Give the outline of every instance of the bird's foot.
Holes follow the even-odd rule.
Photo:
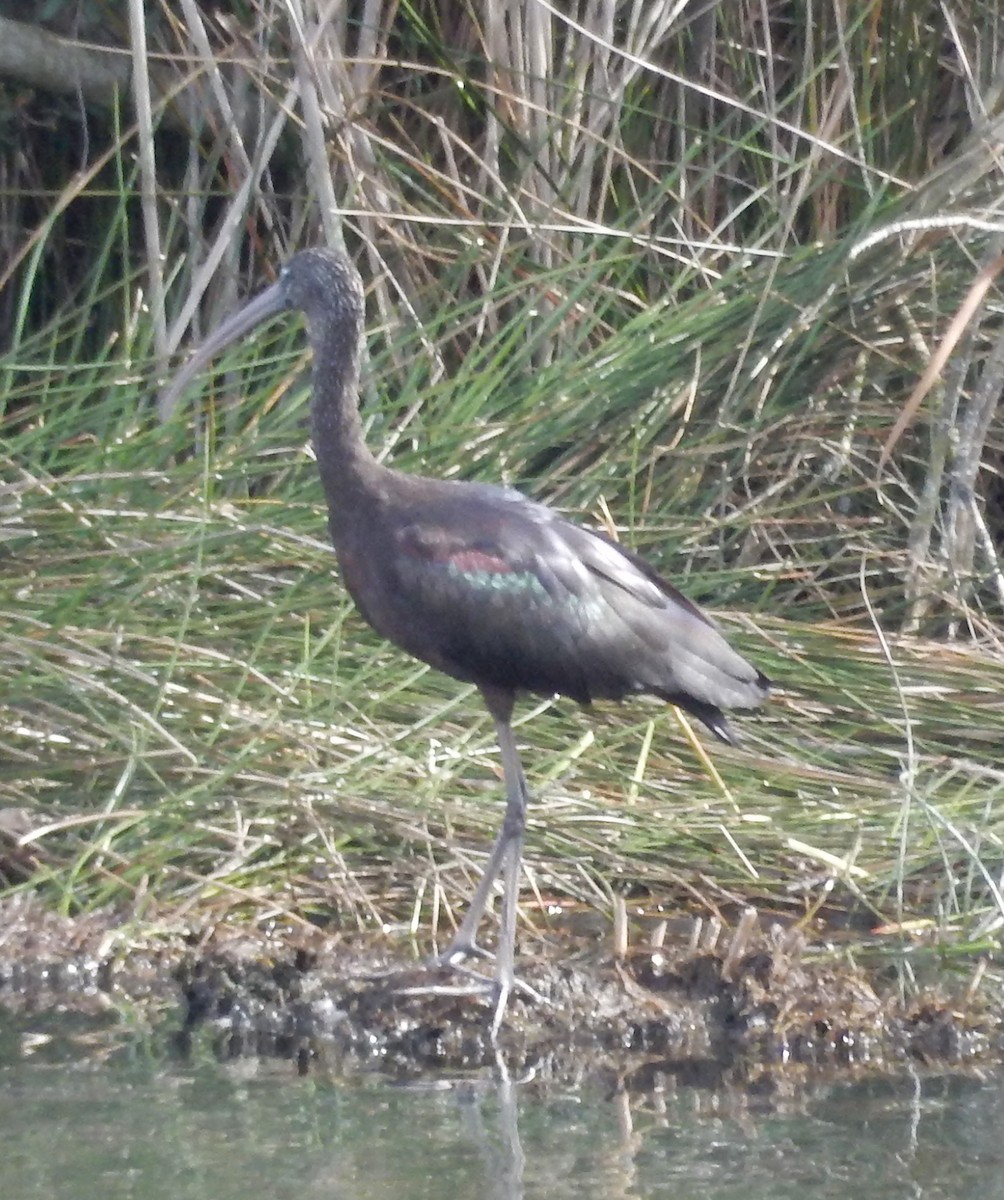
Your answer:
[[[492,1018],[490,1026],[490,1040],[494,1045],[511,993],[516,992],[535,1003],[546,1005],[550,1002],[538,991],[514,975],[509,977],[504,976],[488,977],[455,961],[469,950],[451,946],[440,955],[435,956],[427,962],[430,968],[439,969],[445,968],[466,978],[455,983],[433,983],[411,985],[395,989],[398,995],[417,996],[483,996],[488,1000],[492,1010]],[[492,960],[494,955],[475,946],[472,951]]]
[[[501,977],[489,978],[461,964],[460,960],[466,957],[478,957],[491,962],[495,961],[495,954],[486,950],[473,941],[453,941],[443,952],[433,955],[426,963],[432,969],[447,969],[466,975],[472,979],[478,981],[487,988],[498,987],[500,991],[504,988],[506,997],[514,989],[535,1002],[546,1004],[546,1000],[541,994],[514,975],[504,987]]]
[[[445,950],[430,957],[427,964],[431,968],[445,968],[463,971],[467,969],[460,965],[461,960],[467,958],[479,958],[494,962],[495,955],[484,949],[471,939],[454,939]]]
[[[469,972],[469,982],[416,984],[395,988],[394,993],[400,996],[478,996],[494,994],[495,981]]]

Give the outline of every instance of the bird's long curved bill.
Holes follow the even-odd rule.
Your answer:
[[[270,286],[237,312],[228,318],[199,346],[159,398],[159,407],[161,414],[170,414],[178,403],[185,389],[196,375],[222,350],[270,318],[285,310],[287,306],[281,286],[277,283]]]

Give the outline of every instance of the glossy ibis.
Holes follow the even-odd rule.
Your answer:
[[[731,648],[704,614],[640,558],[599,533],[589,531],[507,487],[415,477],[379,464],[365,445],[358,408],[358,378],[364,315],[363,289],[358,273],[343,253],[312,248],[292,256],[274,283],[226,321],[197,351],[175,379],[165,400],[171,402],[214,354],[277,313],[293,310],[305,313],[313,356],[312,439],[328,507],[330,532],[346,587],[363,615],[378,632],[415,657],[456,678],[476,684],[495,723],[505,780],[506,805],[502,826],[467,913],[449,947],[434,961],[451,966],[480,950],[474,938],[494,882],[501,873],[504,885],[494,984],[481,981],[494,992],[493,1038],[513,987],[517,891],[529,793],[510,723],[517,693],[564,694],[581,703],[648,692],[690,712],[727,743],[734,739],[721,709],[757,707],[766,697],[770,681]]]

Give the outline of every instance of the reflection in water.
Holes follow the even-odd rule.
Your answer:
[[[420,1200],[424,1197],[526,1198],[703,1196],[715,1200],[760,1196],[809,1200],[868,1193],[869,1200],[1003,1195],[1000,1130],[1004,1117],[1002,1078],[904,1073],[902,1078],[811,1085],[806,1076],[785,1075],[752,1091],[695,1088],[667,1061],[635,1074],[573,1086],[497,1068],[461,1079],[396,1082],[370,1072],[339,1076],[330,1065],[298,1075],[296,1063],[246,1058],[222,1065],[196,1047],[190,1060],[178,1062],[157,1042],[129,1039],[123,1030],[49,1018],[25,1018],[20,1026],[0,1017],[0,1117],[5,1136],[3,1195],[51,1200],[169,1200],[247,1200],[251,1197]]]
[[[519,1135],[518,1087],[527,1080],[514,1083],[500,1055],[497,1061],[497,1077],[493,1085],[479,1090],[468,1090],[469,1103],[465,1105],[464,1133],[479,1148],[484,1164],[488,1193],[499,1200],[522,1200],[525,1158]],[[493,1089],[497,1112],[497,1136],[493,1137],[486,1126],[481,1099],[485,1092]]]

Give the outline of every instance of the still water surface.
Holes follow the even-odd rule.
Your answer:
[[[76,1018],[10,1018],[0,1010],[0,1127],[3,1143],[0,1195],[10,1198],[192,1200],[442,1198],[589,1197],[826,1198],[1004,1198],[1004,1076],[915,1075],[814,1087],[798,1100],[766,1101],[684,1087],[667,1077],[658,1093],[626,1095],[612,1082],[575,1091],[530,1081],[507,1086],[491,1075],[403,1085],[373,1073],[340,1080],[315,1069],[300,1077],[290,1064],[247,1060],[222,1065],[207,1055],[186,1063],[157,1043]]]

